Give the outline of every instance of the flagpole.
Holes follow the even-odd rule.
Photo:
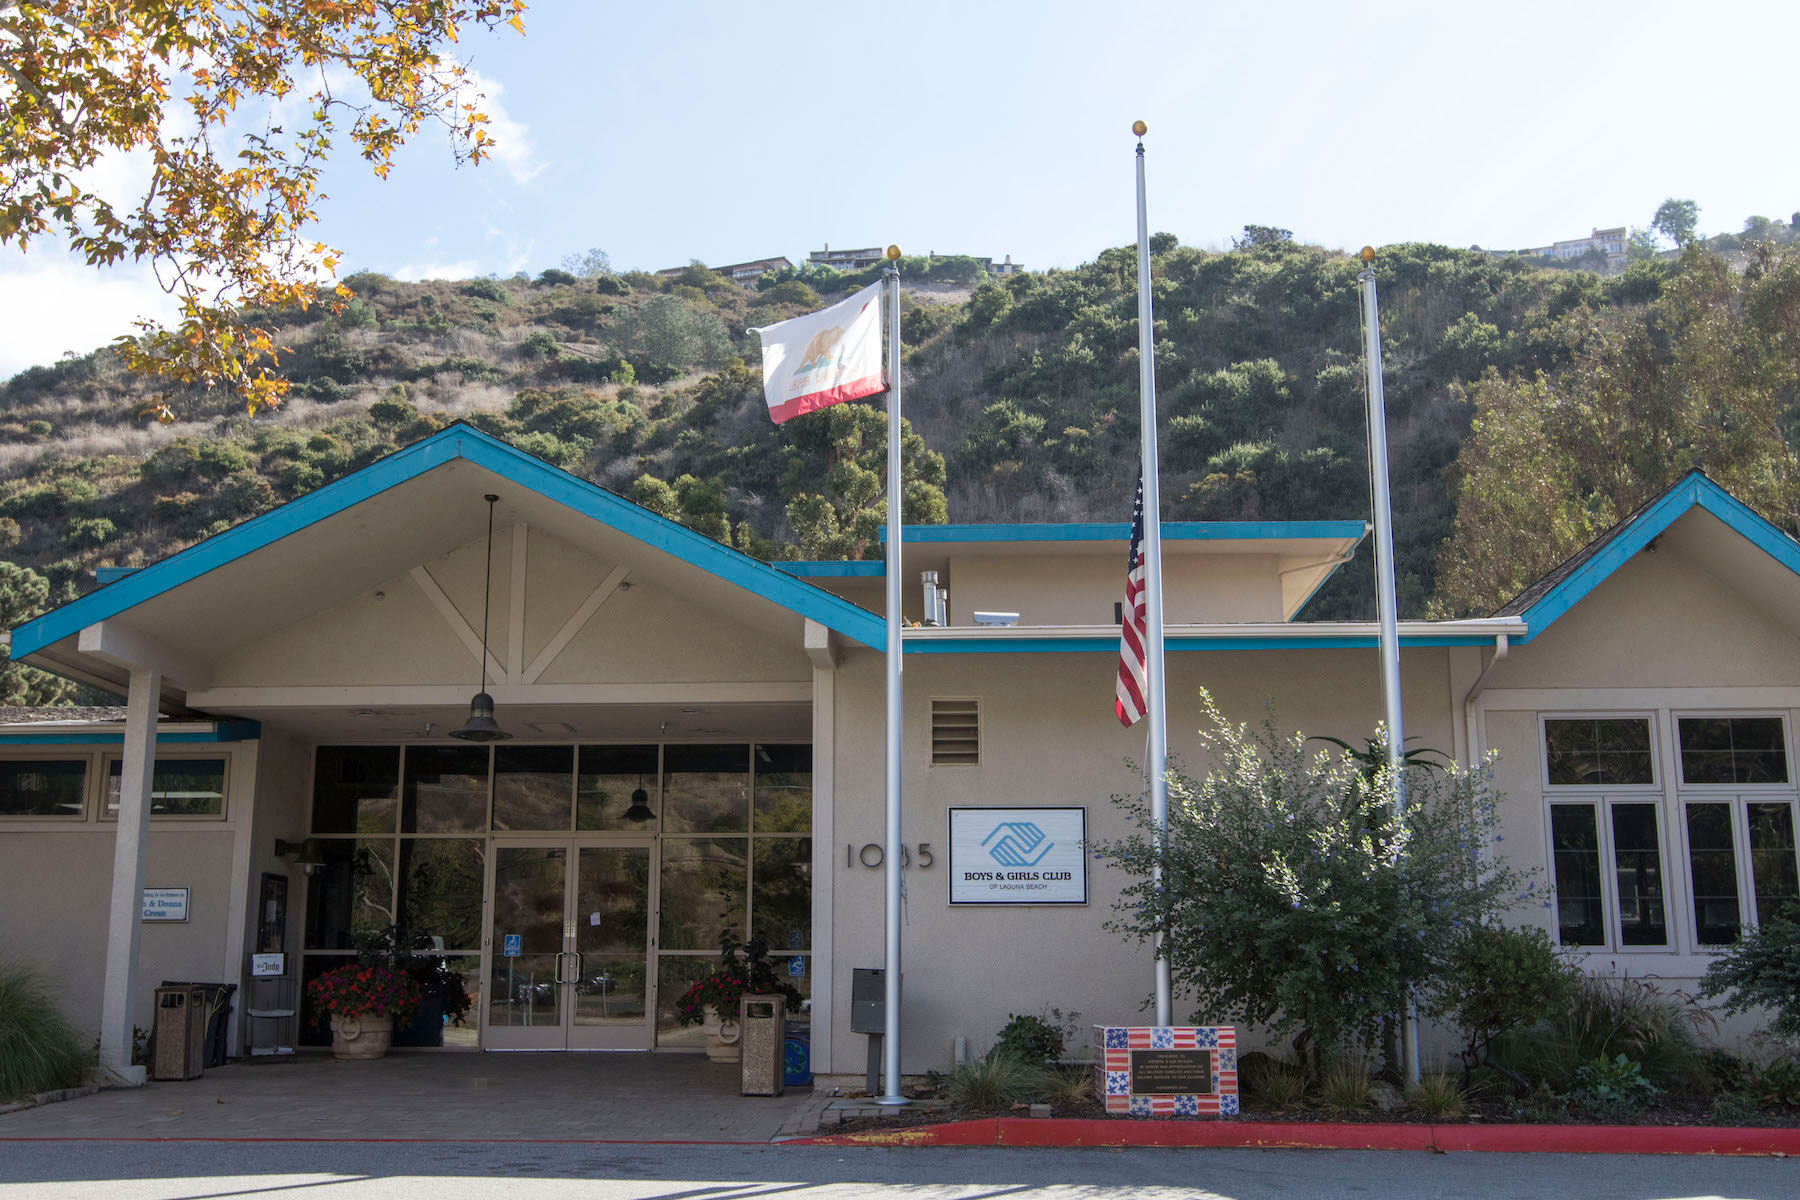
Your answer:
[[[901,565],[902,561],[901,370],[899,269],[900,247],[891,244],[887,249],[888,266],[885,271],[889,301],[887,535],[885,562],[886,674],[886,740],[885,937],[883,1071],[884,1092],[875,1103],[889,1106],[906,1104],[901,1085],[901,1009],[902,793],[902,673]]]
[[[1397,820],[1405,812],[1404,737],[1397,628],[1397,601],[1387,439],[1376,276],[1372,267],[1375,251],[1366,245],[1359,254],[1366,267],[1358,276],[1363,302],[1369,457],[1375,531],[1375,565],[1381,682],[1388,738],[1387,757],[1393,788],[1393,811]],[[1410,995],[1404,1001],[1403,1030],[1408,1079],[1416,1084],[1420,1077],[1417,1018]]]
[[[1144,544],[1147,647],[1146,652],[1148,769],[1150,773],[1152,823],[1158,843],[1158,856],[1153,871],[1153,887],[1162,890],[1161,854],[1166,844],[1168,790],[1167,703],[1166,691],[1159,477],[1150,260],[1145,177],[1144,122],[1138,120],[1132,127],[1139,139],[1136,150],[1137,214],[1138,242],[1141,463],[1144,498]],[[1165,936],[1159,932],[1155,941],[1155,1024],[1165,1026],[1173,1024],[1171,966],[1165,954]]]

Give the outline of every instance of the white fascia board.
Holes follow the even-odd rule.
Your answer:
[[[1165,625],[1165,637],[1172,639],[1276,639],[1302,641],[1323,638],[1360,638],[1380,635],[1377,622],[1242,622]],[[904,640],[923,642],[983,640],[998,638],[1083,640],[1103,636],[1117,636],[1119,626],[1110,623],[1088,625],[907,627],[903,632]],[[1401,638],[1463,637],[1491,639],[1502,635],[1515,636],[1525,631],[1525,622],[1519,616],[1459,621],[1401,621],[1398,626]]]

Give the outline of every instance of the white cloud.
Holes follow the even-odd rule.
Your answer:
[[[148,267],[135,264],[102,270],[93,268],[42,245],[27,255],[9,253],[0,257],[0,378],[8,378],[27,367],[52,363],[65,352],[85,354],[119,336],[136,332],[132,322],[142,317],[171,322],[179,316],[176,302],[162,291]]]
[[[472,259],[463,259],[447,262],[433,262],[409,264],[399,268],[393,272],[393,277],[401,281],[416,282],[431,279],[450,280],[471,278],[483,273],[479,261]]]
[[[538,157],[528,125],[512,117],[502,102],[503,85],[471,69],[466,72],[466,83],[482,96],[477,105],[488,117],[487,132],[495,141],[491,157],[519,184],[529,183],[548,166],[548,162]]]

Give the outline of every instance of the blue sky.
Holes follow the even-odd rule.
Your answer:
[[[1584,235],[1595,225],[1644,224],[1667,195],[1698,200],[1703,231],[1736,230],[1751,212],[1784,218],[1800,207],[1800,159],[1789,151],[1794,98],[1782,55],[1800,33],[1800,6],[1784,3],[1147,3],[657,4],[540,0],[526,17],[528,34],[471,34],[462,41],[495,106],[503,156],[477,169],[454,169],[442,137],[422,133],[384,183],[349,155],[328,170],[318,236],[345,251],[343,271],[371,269],[410,278],[536,272],[588,247],[605,248],[618,268],[714,263],[897,240],[909,251],[1010,256],[1032,268],[1076,265],[1134,236],[1131,120],[1149,121],[1150,224],[1195,245],[1222,245],[1247,222],[1284,225],[1304,239],[1343,248],[1413,239],[1504,248]],[[0,257],[0,376],[127,331],[131,315],[167,311],[141,269],[96,274],[44,248]]]

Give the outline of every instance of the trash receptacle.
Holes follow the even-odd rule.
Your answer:
[[[166,988],[203,988],[204,994],[200,1015],[206,1046],[204,1064],[206,1068],[225,1066],[230,1056],[228,1033],[229,1019],[233,1010],[232,998],[239,986],[234,983],[164,980],[161,985]]]
[[[192,986],[158,988],[155,992],[154,1042],[149,1073],[150,1078],[159,1081],[176,1081],[197,1078],[203,1073],[206,1049],[206,993],[204,988]]]
[[[784,1089],[786,1044],[785,1012],[786,1000],[781,994],[767,995],[744,995],[740,1001],[740,1034],[742,1077],[741,1094],[779,1096]]]
[[[789,1027],[785,1038],[784,1067],[784,1083],[788,1086],[803,1086],[811,1084],[812,1078],[810,1063],[810,1025],[803,1022]]]

